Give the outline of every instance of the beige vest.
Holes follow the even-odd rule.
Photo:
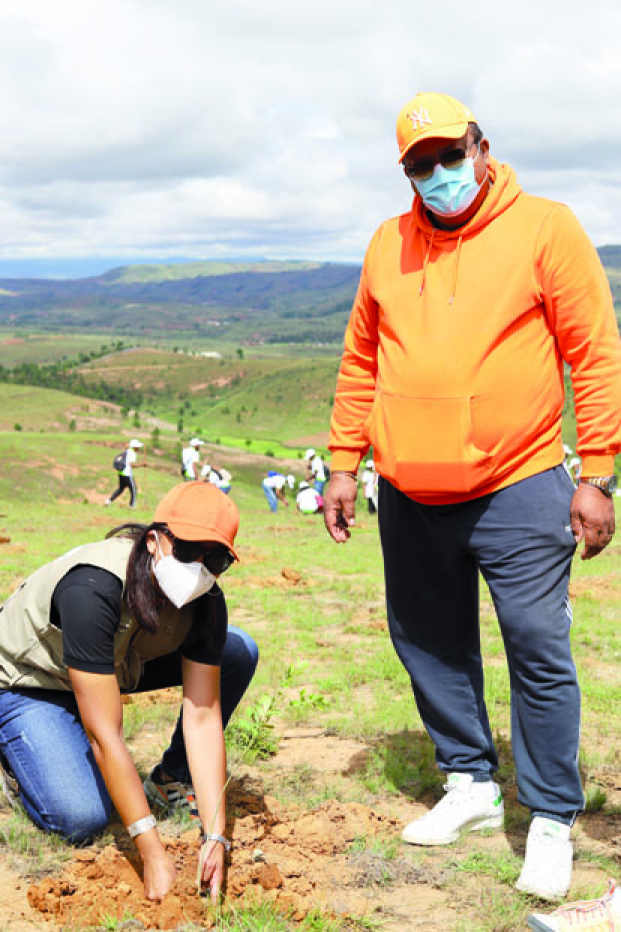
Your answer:
[[[50,623],[51,603],[56,584],[73,568],[82,565],[90,565],[102,568],[116,575],[124,586],[127,562],[133,543],[130,539],[118,537],[77,547],[54,561],[43,566],[28,577],[0,608],[0,688],[24,687],[71,691],[72,687],[67,669],[63,662],[62,631]],[[114,637],[114,659],[116,675],[121,689],[127,692],[137,687],[145,661],[173,652],[180,646],[191,628],[194,608],[192,604],[179,610],[169,603],[160,612],[158,630],[153,634],[146,631],[133,619],[123,597],[120,621]]]

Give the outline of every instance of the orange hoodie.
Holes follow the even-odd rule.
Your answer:
[[[411,497],[428,504],[452,503],[481,496],[562,463],[561,418],[564,399],[563,360],[570,366],[575,398],[579,450],[585,476],[611,475],[615,456],[621,448],[621,347],[609,286],[597,253],[571,211],[563,205],[523,193],[511,168],[490,158],[489,167],[493,185],[477,213],[460,230],[446,231],[433,227],[418,196],[411,211],[382,224],[370,242],[346,335],[331,424],[332,469],[354,471],[371,444],[378,472]]]

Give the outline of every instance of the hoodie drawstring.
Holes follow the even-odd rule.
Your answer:
[[[460,233],[457,244],[455,261],[453,271],[453,276],[451,288],[451,292],[449,297],[448,304],[452,305],[455,297],[457,284],[462,242],[463,237]],[[423,265],[419,297],[423,295],[426,283],[426,275],[434,240],[435,232],[434,228],[429,239]]]
[[[419,294],[419,297],[422,296],[425,286],[426,280],[426,276],[427,268],[431,251],[432,250],[435,233],[435,229],[432,229],[430,238],[428,244],[423,265],[422,276]]]
[[[455,296],[457,283],[461,248],[462,242],[462,235],[459,235],[456,253],[456,259],[454,264],[452,288],[448,303],[452,305]]]

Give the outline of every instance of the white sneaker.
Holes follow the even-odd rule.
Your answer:
[[[609,888],[608,893],[598,899],[571,903],[561,907],[548,916],[541,914],[531,914],[528,918],[528,927],[539,932],[621,932],[621,890],[617,888],[614,880],[609,880]]]
[[[542,817],[535,817],[532,821],[527,839],[525,860],[522,871],[516,885],[517,889],[546,900],[562,899],[567,893],[571,882],[573,849],[570,839],[570,827],[562,823]]]
[[[502,828],[504,816],[504,806],[499,787],[493,781],[474,782],[471,774],[451,773],[444,787],[446,794],[434,808],[405,827],[402,833],[402,838],[406,843],[422,845],[447,845],[457,840],[461,831],[473,831],[488,828]]]

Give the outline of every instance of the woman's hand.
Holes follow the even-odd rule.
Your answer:
[[[220,842],[208,840],[204,842],[200,849],[198,869],[198,883],[199,893],[203,886],[209,886],[211,899],[214,906],[218,903],[221,888],[224,880],[225,856],[224,847]]]
[[[161,901],[170,890],[176,880],[177,872],[159,837],[157,829],[153,828],[137,836],[134,840],[141,856],[143,864],[143,873],[144,889],[146,898],[153,901]]]
[[[158,849],[143,854],[144,878],[144,887],[145,895],[148,900],[160,902],[166,895],[175,882],[177,874],[176,870],[170,858],[162,846]]]

